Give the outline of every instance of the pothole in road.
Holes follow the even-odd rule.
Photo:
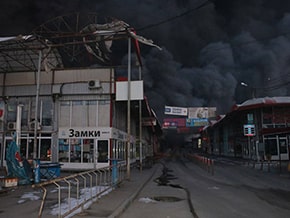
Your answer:
[[[151,198],[156,201],[167,202],[176,202],[184,200],[184,199],[172,196],[158,196]]]

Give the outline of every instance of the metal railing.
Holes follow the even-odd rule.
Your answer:
[[[109,192],[116,187],[119,183],[125,179],[126,175],[126,165],[119,163],[113,165],[109,167],[87,171],[62,177],[36,184],[33,185],[33,188],[40,188],[43,192],[42,199],[38,214],[38,218],[42,217],[44,210],[50,215],[54,215],[60,218],[65,217],[74,213],[79,213],[83,211],[89,205],[106,193]]]

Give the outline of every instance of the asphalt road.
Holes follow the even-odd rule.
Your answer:
[[[166,162],[166,166],[177,179],[170,181],[170,182],[180,186],[187,190],[190,194],[190,199],[191,205],[194,211],[193,217],[198,218],[252,218],[285,218],[290,217],[290,174],[285,174],[281,175],[276,172],[265,172],[251,167],[242,162],[234,161],[224,158],[216,159],[214,169],[214,174],[210,173],[195,163],[186,159],[181,155],[177,155]]]

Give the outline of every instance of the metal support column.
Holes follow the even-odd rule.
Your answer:
[[[127,92],[128,90],[127,108],[127,164],[127,179],[130,179],[130,152],[131,134],[131,124],[130,126],[131,120],[131,115],[130,111],[131,105],[130,99],[131,101],[131,39],[129,36],[128,41],[128,88]]]

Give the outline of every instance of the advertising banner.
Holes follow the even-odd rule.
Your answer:
[[[165,106],[165,114],[170,115],[186,116],[187,116],[188,112],[187,108],[179,107]]]
[[[186,124],[186,119],[184,118],[165,118],[163,121],[163,128],[171,128],[186,127],[185,122]]]
[[[186,121],[186,127],[195,127],[204,126],[208,125],[208,119],[206,118],[187,118]]]
[[[188,108],[188,118],[205,118],[216,117],[216,107],[191,107],[193,108]]]

